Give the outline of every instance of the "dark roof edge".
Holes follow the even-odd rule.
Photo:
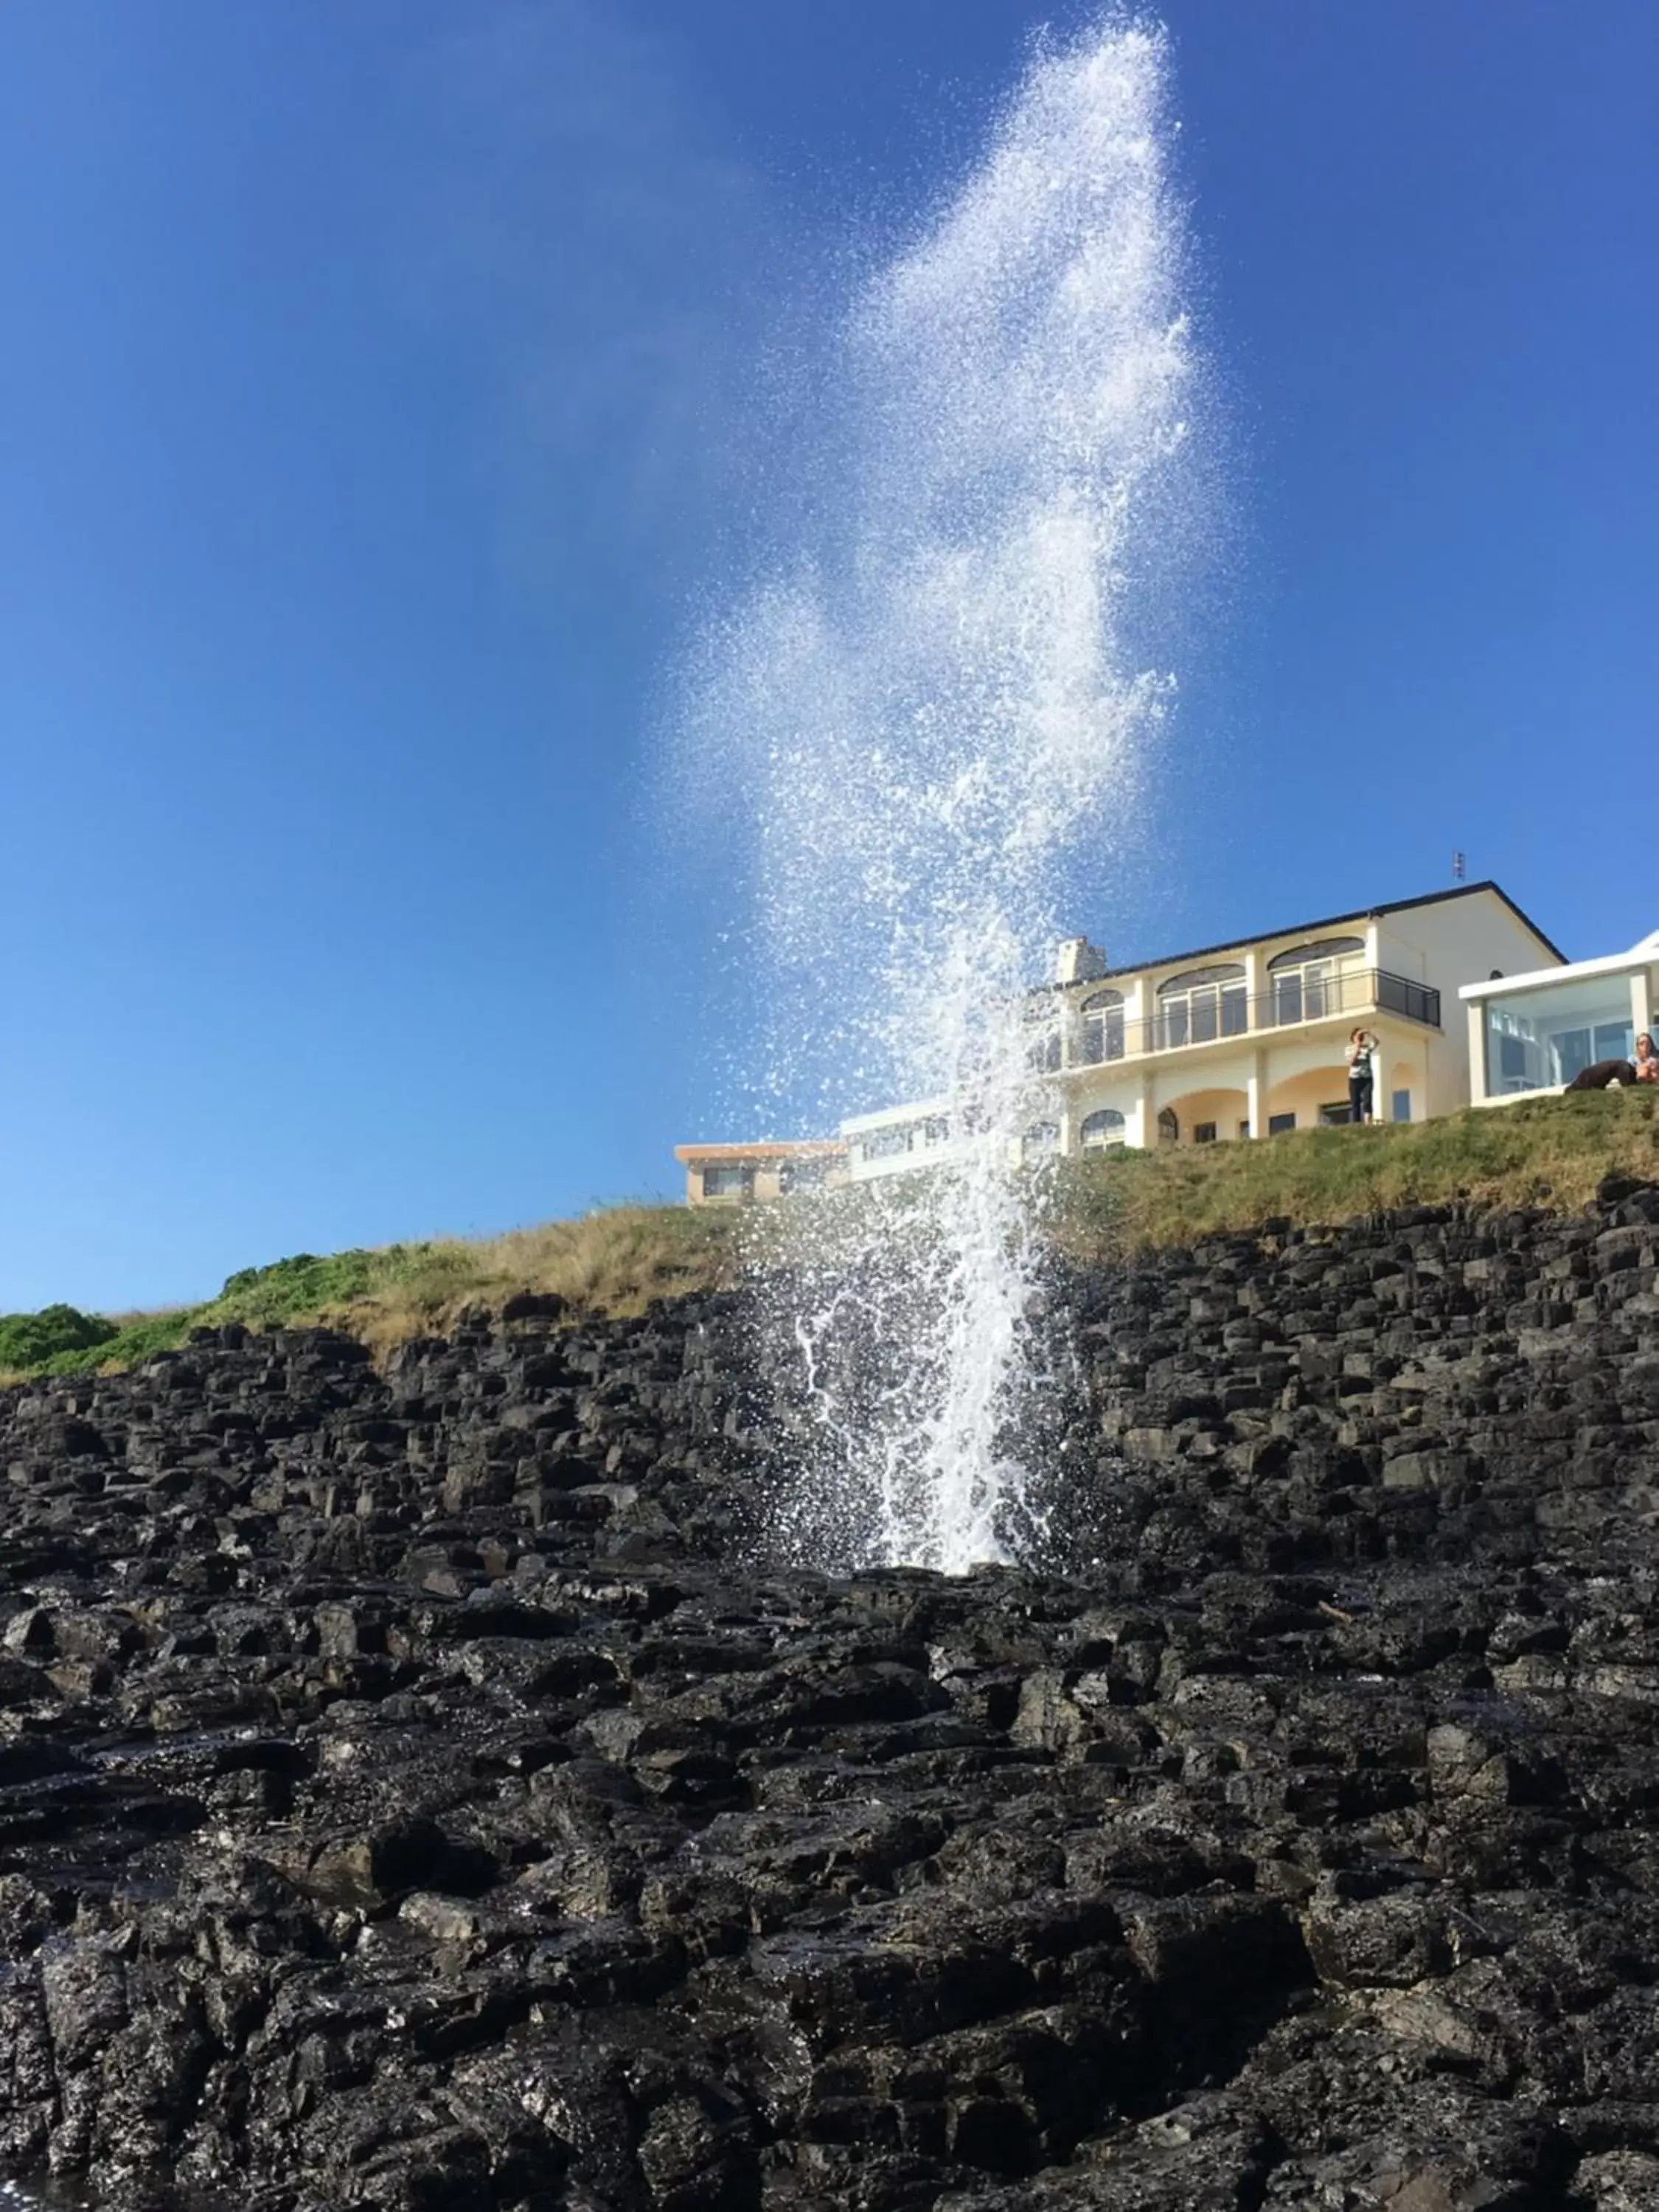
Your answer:
[[[1494,879],[1486,879],[1414,897],[1373,905],[1364,908],[1233,939],[1193,950],[1155,957],[1105,970],[1085,980],[1094,984],[1161,967],[1191,962],[1273,938],[1308,934],[1332,928],[1341,923],[1358,921],[1489,891],[1494,893],[1527,928],[1557,959],[1565,963],[1568,957],[1546,935]],[[1042,988],[1070,990],[1079,986],[1053,984]]]

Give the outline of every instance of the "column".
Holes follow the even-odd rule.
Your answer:
[[[1484,1000],[1477,999],[1467,1002],[1468,1073],[1468,1095],[1470,1103],[1479,1103],[1488,1096],[1486,1052],[1486,1012]]]
[[[1267,1069],[1267,1054],[1258,1048],[1253,1055],[1250,1073],[1246,1082],[1247,1109],[1250,1138],[1255,1140],[1266,1135],[1267,1101],[1269,1089]]]
[[[1650,969],[1644,966],[1632,970],[1630,979],[1632,1025],[1632,1052],[1634,1048],[1634,1037],[1645,1031],[1651,1034],[1653,1027],[1652,999]]]

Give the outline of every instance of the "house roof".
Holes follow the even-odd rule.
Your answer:
[[[1567,957],[1493,879],[1487,879],[1411,898],[1378,904],[1364,908],[1256,933],[1198,948],[1158,956],[1105,969],[1086,980],[1093,984],[1163,967],[1194,963],[1249,945],[1282,937],[1314,935],[1347,924],[1488,892],[1494,894],[1546,949],[1564,963]],[[1057,984],[1048,988],[1073,988]]]
[[[683,1163],[692,1164],[700,1161],[774,1160],[803,1157],[844,1154],[848,1147],[839,1139],[767,1140],[748,1143],[738,1142],[691,1143],[675,1146],[675,1157]]]

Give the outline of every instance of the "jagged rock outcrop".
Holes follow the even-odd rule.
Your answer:
[[[1232,1238],[1053,1286],[1055,1388],[1034,1415],[1063,1477],[1028,1571],[830,1576],[762,1563],[769,1411],[735,1298],[693,1299],[630,1323],[578,1323],[539,1299],[401,1352],[384,1374],[338,1336],[224,1331],[131,1375],[26,1386],[0,1409],[0,2160],[15,2174],[49,2166],[123,2206],[401,2212],[1626,2212],[1659,2203],[1659,1189],[1618,1182],[1583,1219],[1419,1211],[1321,1235]]]

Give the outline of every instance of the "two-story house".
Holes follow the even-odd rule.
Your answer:
[[[1356,1025],[1376,1036],[1376,1110],[1380,1119],[1417,1120],[1455,1109],[1471,1100],[1470,1029],[1456,995],[1462,984],[1562,965],[1565,957],[1494,882],[1485,881],[1115,969],[1084,939],[1062,945],[1054,983],[1032,994],[1024,1008],[1034,1065],[1047,1077],[1050,1106],[1024,1134],[1027,1154],[1256,1138],[1349,1118],[1345,1045]],[[963,1140],[948,1100],[938,1098],[851,1118],[842,1125],[853,1181],[917,1169],[945,1158]]]

